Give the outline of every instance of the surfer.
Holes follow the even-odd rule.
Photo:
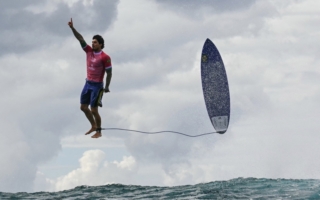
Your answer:
[[[91,138],[97,138],[101,137],[101,118],[98,111],[98,106],[102,107],[102,98],[103,92],[107,93],[110,92],[109,87],[111,81],[112,73],[112,69],[111,60],[109,56],[101,50],[104,48],[104,39],[99,35],[93,36],[92,43],[92,48],[86,43],[81,34],[78,33],[73,25],[72,17],[68,24],[72,31],[74,35],[79,41],[82,47],[86,54],[87,66],[87,76],[86,81],[81,94],[80,101],[81,106],[80,107],[89,121],[91,125],[91,129],[84,134],[87,135],[95,131],[95,133]],[[105,73],[107,74],[106,79],[105,87],[103,87],[103,79]]]

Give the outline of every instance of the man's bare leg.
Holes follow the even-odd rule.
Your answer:
[[[85,104],[81,104],[81,105],[80,109],[84,112],[91,125],[91,129],[84,134],[87,135],[95,131],[96,131],[97,127],[97,125],[92,112],[91,111],[88,107],[89,106]]]
[[[91,107],[91,112],[95,120],[97,128],[101,128],[101,118],[98,111],[98,107]],[[94,138],[98,138],[102,136],[101,134],[101,130],[96,130],[96,133],[91,137]]]

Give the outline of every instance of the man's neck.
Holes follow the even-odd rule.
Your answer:
[[[102,49],[97,49],[99,50],[94,50],[93,49],[94,53],[98,53],[102,51]]]

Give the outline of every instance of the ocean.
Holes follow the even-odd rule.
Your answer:
[[[60,199],[74,200],[79,199],[229,199],[293,199],[320,199],[320,180],[308,179],[275,179],[253,178],[237,178],[226,181],[217,181],[192,185],[188,185],[169,187],[146,186],[130,185],[114,184],[99,186],[81,186],[68,190],[56,192],[43,192],[27,193],[23,192],[17,193],[10,193],[0,192],[0,199],[35,199],[39,200]]]

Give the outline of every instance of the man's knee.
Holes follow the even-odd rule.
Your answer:
[[[88,107],[88,105],[82,104],[81,104],[80,109],[84,112],[86,112],[90,111]]]
[[[92,114],[96,116],[97,115],[99,115],[98,111],[98,107],[91,107],[91,110]]]

